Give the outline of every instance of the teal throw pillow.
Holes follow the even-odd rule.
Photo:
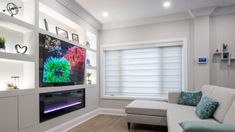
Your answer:
[[[202,96],[202,92],[201,91],[193,92],[186,92],[182,91],[179,98],[179,102],[178,103],[183,105],[196,106],[200,101]]]
[[[213,115],[213,114],[216,110],[219,105],[220,104],[216,101],[206,96],[203,96],[201,100],[198,104],[196,108],[196,115],[201,119],[207,119],[211,116]]]
[[[185,121],[178,124],[182,127],[183,131],[184,132],[235,132],[235,125],[230,125],[222,124],[211,121]]]

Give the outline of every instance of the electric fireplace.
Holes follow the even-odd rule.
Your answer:
[[[50,119],[63,115],[68,113],[85,107],[85,90],[84,88],[82,89],[71,90],[52,92],[46,93],[42,93],[38,96],[40,96],[40,122],[43,122]]]

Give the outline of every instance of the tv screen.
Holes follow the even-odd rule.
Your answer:
[[[85,65],[86,51],[85,49],[75,45],[69,43],[58,39],[48,35],[40,34],[39,37],[39,59],[40,83],[40,87],[54,86],[75,85],[80,84],[84,84],[85,69]]]

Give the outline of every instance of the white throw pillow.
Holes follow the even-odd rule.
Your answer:
[[[215,119],[221,123],[222,123],[225,117],[225,116],[229,109],[235,97],[235,90],[233,89],[221,87],[216,86],[218,87],[215,87],[213,91],[209,97],[210,97],[216,101],[219,102],[219,106],[215,112],[213,116]]]

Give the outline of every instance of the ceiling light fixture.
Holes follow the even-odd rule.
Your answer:
[[[169,1],[167,1],[163,3],[163,7],[168,8],[172,5],[171,4]]]
[[[104,17],[108,17],[109,15],[109,13],[107,12],[103,12],[102,15]]]

